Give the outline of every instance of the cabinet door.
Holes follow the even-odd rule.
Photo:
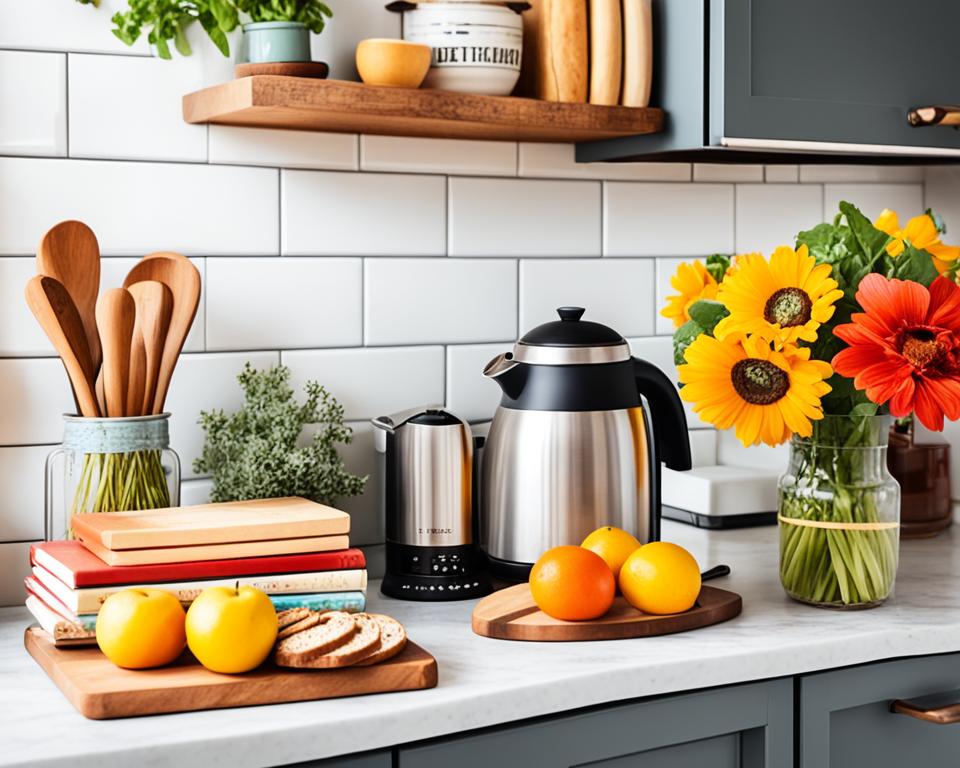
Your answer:
[[[286,766],[286,768],[392,768],[392,754],[390,750],[382,750],[374,752],[369,752],[301,763]]]
[[[711,30],[711,73],[722,62],[722,87],[711,81],[710,131],[712,144],[744,144],[764,148],[791,141],[880,145],[891,147],[960,149],[960,131],[945,127],[910,127],[905,116],[911,108],[934,105],[960,105],[960,45],[956,42],[960,23],[960,4],[954,0],[725,0],[711,3],[711,22],[718,21]]]
[[[548,718],[532,723],[507,726],[399,749],[399,768],[514,768],[567,768],[572,765],[602,768],[780,768],[792,764],[793,754],[792,680],[778,680],[642,701]]]
[[[854,768],[859,765],[874,768],[902,768],[907,765],[922,768],[956,768],[960,763],[960,724],[938,725],[891,712],[890,705],[893,700],[902,699],[938,706],[960,701],[960,653],[888,662],[805,676],[800,679],[799,744],[800,768]]]

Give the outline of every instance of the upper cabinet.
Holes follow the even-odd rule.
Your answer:
[[[715,161],[773,161],[786,152],[785,162],[797,162],[799,153],[810,155],[807,160],[936,162],[942,160],[960,161],[960,129],[950,126],[951,112],[923,108],[955,105],[960,111],[960,3],[955,0],[691,0],[654,0],[655,80],[651,103],[664,109],[666,115],[663,133],[579,144],[577,160],[700,159]],[[940,125],[911,125],[911,112],[914,122],[935,121]]]

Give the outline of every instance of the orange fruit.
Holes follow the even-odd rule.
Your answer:
[[[97,616],[96,627],[96,640],[102,652],[117,666],[130,669],[142,669],[160,666],[170,663],[180,655],[186,645],[185,624],[185,613],[178,599],[172,593],[159,589],[147,588],[123,589],[111,595],[104,601]]]
[[[606,563],[616,579],[618,577],[623,564],[632,552],[639,548],[642,544],[633,535],[621,529],[610,526],[604,526],[590,533],[581,543],[581,547],[592,551],[599,555]]]
[[[589,550],[577,546],[568,545],[555,547],[542,554],[531,570],[529,581],[533,600],[543,612],[557,619],[576,621],[598,618],[608,611],[614,599],[615,583],[611,570],[600,556]]]
[[[672,614],[687,611],[694,605],[701,589],[701,579],[699,566],[691,554],[679,545],[666,542],[652,542],[642,546],[631,554],[624,563],[620,572],[619,581],[620,590],[629,603],[643,612],[651,614]]]

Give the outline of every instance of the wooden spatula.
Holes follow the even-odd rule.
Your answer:
[[[146,258],[135,265],[128,274],[123,287],[128,288],[136,283],[146,281],[158,281],[167,286],[172,296],[172,311],[158,374],[156,391],[151,412],[155,414],[162,412],[172,374],[196,313],[199,301],[201,284],[200,275],[195,266],[185,258],[163,255]]]
[[[95,312],[100,280],[100,254],[98,242],[92,230],[81,221],[69,220],[57,224],[44,235],[38,247],[36,262],[38,274],[55,278],[66,288],[81,318],[94,371],[99,368],[101,360],[101,346],[97,331]]]
[[[79,412],[83,417],[99,417],[101,413],[94,394],[94,368],[83,323],[79,312],[65,286],[57,280],[48,276],[36,275],[28,281],[25,292],[28,305],[60,356],[72,385]]]
[[[131,363],[130,383],[127,409],[131,416],[134,406],[140,416],[152,413],[159,372],[173,308],[173,299],[170,289],[161,282],[149,280],[132,284],[128,289],[133,297],[136,308],[136,316]],[[140,384],[135,383],[135,377],[139,378]]]
[[[130,293],[123,287],[105,291],[96,302],[96,320],[102,343],[103,359],[103,381],[107,415],[111,417],[125,416],[131,348],[136,311],[134,300]]]

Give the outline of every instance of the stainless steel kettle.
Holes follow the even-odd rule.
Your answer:
[[[624,528],[644,542],[659,539],[660,505],[660,462],[675,470],[691,469],[691,457],[685,414],[675,386],[654,364],[632,357],[628,343],[619,333],[602,324],[581,320],[584,308],[563,306],[557,310],[561,319],[535,327],[518,341],[511,352],[502,353],[488,363],[483,374],[500,384],[503,394],[485,444],[481,484],[481,546],[488,558],[491,573],[504,579],[525,579],[531,566],[546,549],[560,544],[579,544],[588,533],[604,524]]]

